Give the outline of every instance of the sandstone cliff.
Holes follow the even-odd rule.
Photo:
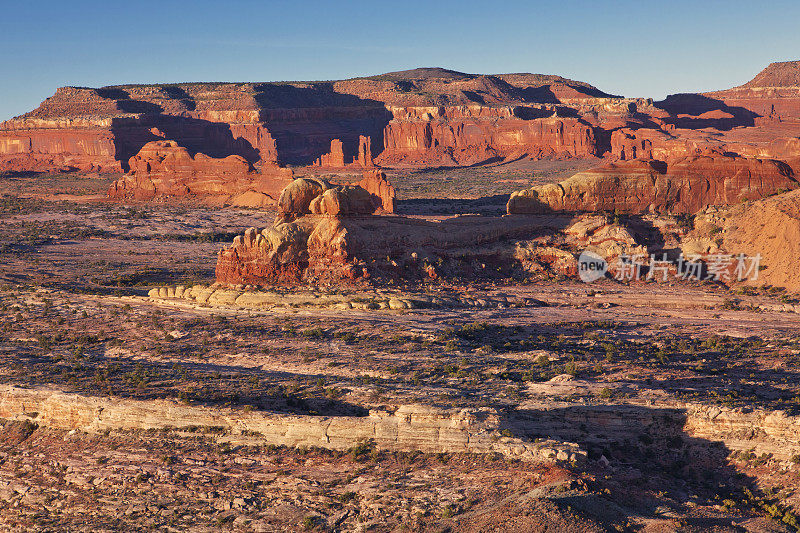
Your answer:
[[[600,211],[639,214],[648,212],[690,214],[708,206],[736,204],[743,201],[761,198],[797,187],[793,171],[788,165],[780,161],[738,157],[716,153],[705,153],[672,160],[668,162],[640,159],[621,161],[579,173],[560,183],[541,186],[516,192],[510,198],[507,207],[508,214],[537,214],[555,211]]]
[[[218,159],[237,154],[252,164],[264,162],[303,165],[344,166],[354,159],[362,167],[370,167],[372,158],[387,150],[385,162],[429,166],[444,163],[458,165],[509,154],[538,156],[583,156],[600,152],[588,123],[580,120],[581,115],[607,116],[610,101],[621,100],[584,83],[553,76],[514,74],[491,76],[459,73],[442,69],[416,70],[335,82],[254,83],[197,83],[166,85],[132,85],[98,88],[63,87],[31,112],[0,124],[0,170],[72,170],[127,171],[127,161],[149,142],[169,138],[193,153],[203,153]],[[561,106],[564,117],[552,118]],[[430,130],[428,142],[418,140]]]
[[[625,197],[615,202],[586,196],[581,202],[548,194],[558,209],[617,209],[635,211],[645,209],[681,211],[762,196],[787,185],[784,170],[752,159],[779,160],[800,171],[800,99],[797,62],[774,63],[746,85],[717,93],[673,95],[660,102],[611,96],[585,83],[541,74],[468,74],[442,69],[420,69],[331,82],[244,83],[199,83],[92,88],[62,87],[35,110],[0,125],[0,169],[49,172],[66,170],[130,171],[130,162],[148,143],[171,139],[196,159],[200,153],[219,161],[236,155],[250,166],[238,165],[238,179],[226,170],[227,192],[235,194],[252,190],[236,183],[252,181],[251,167],[276,180],[268,193],[264,182],[259,193],[274,198],[285,172],[277,170],[280,163],[341,168],[462,166],[522,158],[570,158],[607,157],[606,165],[572,182],[579,195],[578,181],[598,182],[592,193],[608,195],[614,189]],[[112,194],[113,198],[148,197],[160,186],[174,198],[185,185],[183,177],[168,185],[158,173],[146,179],[136,169],[119,184],[125,192]],[[679,161],[712,156],[717,162],[695,161],[683,169]],[[654,168],[616,162],[656,160]],[[205,160],[192,165],[222,167]],[[646,198],[653,191],[665,198]]]
[[[527,156],[535,158],[550,157],[585,157],[599,155],[593,127],[577,118],[560,118],[554,115],[536,119],[520,118],[526,113],[518,108],[486,108],[478,106],[464,106],[456,108],[391,108],[393,118],[386,126],[383,133],[385,149],[377,159],[378,164],[392,166],[459,166]]]
[[[727,106],[743,108],[761,117],[766,117],[775,120],[788,120],[796,122],[800,119],[800,61],[788,61],[772,63],[744,85],[727,90],[705,93],[709,97],[723,101]]]
[[[584,462],[587,452],[569,441],[588,443],[618,442],[654,434],[697,439],[706,445],[721,443],[729,450],[771,454],[777,460],[788,462],[800,451],[800,420],[781,411],[742,410],[688,403],[642,406],[632,404],[622,405],[527,404],[524,412],[513,418],[503,418],[492,409],[443,410],[421,405],[404,405],[391,412],[374,410],[365,417],[336,417],[288,415],[186,405],[164,400],[146,402],[116,398],[89,397],[46,389],[23,389],[5,385],[0,390],[0,418],[29,420],[46,427],[93,432],[116,430],[180,429],[194,427],[220,428],[229,433],[226,441],[248,443],[258,441],[269,444],[345,450],[370,439],[378,449],[454,453],[500,453],[508,457],[535,462]],[[501,427],[512,433],[548,435],[537,443],[501,434]]]

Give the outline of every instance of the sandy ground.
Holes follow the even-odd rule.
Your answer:
[[[266,309],[215,307],[149,299],[146,292],[155,286],[212,282],[216,251],[245,228],[270,225],[275,212],[149,205],[119,206],[93,200],[101,186],[70,192],[77,185],[54,178],[59,194],[76,194],[82,201],[51,201],[48,190],[30,189],[27,198],[11,194],[0,205],[0,382],[124,398],[170,398],[194,404],[320,416],[363,415],[371,408],[390,409],[411,402],[443,407],[489,407],[510,418],[540,402],[558,402],[573,406],[692,401],[734,408],[755,408],[800,414],[800,314],[784,309],[788,297],[779,291],[756,291],[750,295],[717,285],[556,281],[430,286],[427,290],[465,299],[526,299],[537,304],[402,310],[343,310],[291,305]],[[222,445],[218,435],[140,432],[93,435],[61,432],[5,421],[0,434],[0,522],[9,530],[322,531],[790,531],[800,477],[797,463],[732,454],[711,443],[651,437],[599,446],[583,441],[590,458],[588,465],[527,465],[494,457],[389,453],[366,449],[337,452]],[[421,216],[444,216],[466,204],[424,198],[428,180],[452,180],[464,203],[517,189],[529,168],[513,166],[424,173],[400,188],[408,203],[400,206]],[[550,161],[552,173],[564,172],[568,165]]]

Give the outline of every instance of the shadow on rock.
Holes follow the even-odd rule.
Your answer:
[[[626,405],[575,405],[567,407],[516,410],[501,425],[516,436],[530,439],[549,438],[579,443],[589,454],[588,472],[593,475],[599,495],[591,494],[551,496],[554,501],[597,518],[602,522],[618,521],[624,516],[637,516],[648,519],[687,517],[687,508],[700,504],[713,506],[728,501],[741,508],[754,507],[763,498],[753,479],[743,475],[727,462],[731,450],[722,443],[693,437],[684,432],[687,416],[683,409],[660,408]],[[698,517],[689,519],[686,525],[700,528],[731,527],[731,518]]]

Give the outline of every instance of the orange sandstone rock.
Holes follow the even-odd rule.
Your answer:
[[[337,139],[332,139],[330,147],[330,152],[319,157],[315,162],[315,166],[332,167],[340,168],[345,166],[344,159],[343,144],[341,140]]]
[[[323,193],[329,186],[327,182],[310,178],[298,178],[290,183],[280,194],[278,202],[278,218],[285,220],[292,220],[296,218],[310,213],[310,205],[312,201]]]
[[[231,200],[238,205],[259,206],[276,202],[279,193],[292,179],[291,170],[265,165],[258,173],[242,156],[230,156],[220,159],[210,157],[200,153],[191,155],[187,149],[170,140],[148,142],[128,163],[130,171],[111,186],[108,193],[110,198],[118,200],[145,200],[188,197]]]
[[[364,171],[363,178],[356,184],[360,187],[368,192],[373,198],[373,203],[385,213],[395,213],[396,192],[395,189],[389,182],[383,172],[376,170]]]
[[[526,217],[496,217],[462,216],[438,222],[395,216],[375,216],[382,211],[377,196],[361,186],[338,185],[307,178],[294,180],[283,192],[279,202],[280,213],[272,226],[259,231],[253,227],[233,239],[232,245],[219,252],[216,268],[217,281],[224,284],[287,285],[302,283],[347,283],[381,279],[436,279],[450,277],[490,278],[535,274],[546,272],[575,275],[578,261],[570,250],[578,246],[590,246],[604,257],[611,258],[623,253],[644,252],[633,235],[621,226],[608,224],[604,217],[595,217],[576,223],[572,215],[553,215]],[[376,171],[364,178],[385,184],[385,178]],[[556,248],[553,244],[563,244],[567,249]]]
[[[599,211],[631,213],[694,213],[707,206],[731,205],[746,200],[762,198],[780,191],[798,187],[793,171],[787,164],[777,161],[738,157],[715,153],[707,153],[702,155],[685,157],[668,163],[652,160],[620,161],[579,173],[564,181],[516,192],[509,199],[506,210],[510,214],[532,214],[556,211],[584,212]]]
[[[322,155],[314,161],[314,166],[336,168],[352,167],[371,168],[375,166],[373,160],[371,144],[371,138],[360,134],[357,152],[351,163],[346,163],[345,158],[343,142],[339,139],[332,139],[330,147],[330,152]]]
[[[365,168],[370,168],[374,166],[371,143],[371,137],[360,135],[359,138],[359,144],[358,153],[356,161],[359,165]]]

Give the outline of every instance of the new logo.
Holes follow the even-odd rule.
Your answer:
[[[608,264],[606,260],[597,254],[588,250],[584,250],[578,258],[578,273],[580,278],[583,282],[590,283],[600,279],[604,277],[608,269]]]

